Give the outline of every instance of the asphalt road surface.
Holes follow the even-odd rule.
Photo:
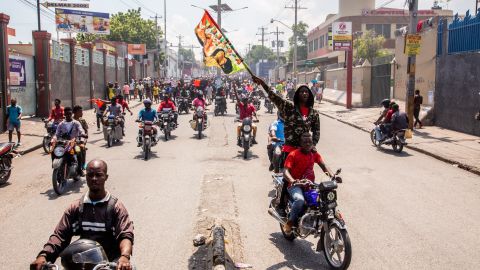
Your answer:
[[[90,129],[88,159],[100,158],[108,161],[109,177],[106,188],[125,204],[135,224],[134,262],[139,269],[202,269],[202,265],[195,256],[196,250],[192,245],[192,239],[198,232],[205,231],[209,220],[222,219],[232,229],[231,256],[237,261],[253,265],[255,269],[328,269],[323,255],[314,252],[317,239],[296,240],[292,243],[283,239],[277,222],[266,213],[273,187],[266,152],[266,129],[275,117],[261,110],[258,137],[259,144],[254,146],[248,160],[243,160],[236,140],[233,105],[229,104],[230,115],[220,117],[208,116],[211,123],[202,140],[198,140],[188,125],[191,115],[179,116],[180,127],[174,131],[172,141],[162,141],[152,149],[153,157],[147,161],[142,160],[140,148],[136,147],[137,126],[133,121],[134,117],[127,116],[127,135],[121,144],[107,149],[102,134]],[[344,181],[339,188],[339,206],[346,220],[353,248],[353,257],[350,269],[478,269],[480,262],[480,195],[480,177],[408,149],[402,154],[394,154],[391,149],[379,150],[372,146],[368,134],[328,118],[322,118],[321,140],[317,148],[332,169],[341,168]],[[51,158],[39,150],[14,160],[14,170],[8,185],[0,187],[0,252],[2,260],[0,269],[26,269],[49,237],[65,208],[88,190],[85,181],[70,184],[68,193],[58,198],[51,189]]]

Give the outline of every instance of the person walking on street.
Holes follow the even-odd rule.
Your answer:
[[[418,122],[419,126],[420,130],[423,126],[419,118],[420,110],[421,110],[421,106],[423,103],[423,98],[420,94],[420,90],[419,92],[418,88],[415,92],[414,101],[414,116],[415,120],[414,124],[414,128],[416,128]]]
[[[115,94],[115,96],[122,95],[122,90],[119,85],[118,82],[115,82],[114,88]]]
[[[130,87],[128,83],[129,82],[125,82],[123,88],[123,94],[125,98],[125,99],[129,104],[130,98]]]
[[[20,132],[21,123],[22,109],[21,107],[17,105],[17,102],[15,98],[11,98],[10,105],[6,107],[7,126],[9,134],[8,133],[9,138],[9,142],[13,142],[12,141],[13,130],[16,129],[17,137],[18,139],[17,146],[21,146],[21,130]]]

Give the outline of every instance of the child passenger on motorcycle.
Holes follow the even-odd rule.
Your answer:
[[[307,179],[313,182],[315,181],[314,166],[315,163],[319,165],[322,170],[330,177],[334,174],[328,169],[321,156],[318,152],[313,151],[313,141],[311,133],[304,133],[301,138],[300,144],[301,144],[299,149],[295,150],[289,154],[285,162],[285,167],[284,176],[288,186],[288,192],[293,202],[289,216],[288,221],[283,228],[286,234],[291,233],[292,228],[300,216],[303,210],[305,202],[303,191],[304,187],[299,184],[301,181]]]

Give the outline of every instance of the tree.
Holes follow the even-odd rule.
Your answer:
[[[297,35],[297,61],[303,60],[307,59],[307,36],[308,24],[307,24],[302,21],[300,21],[297,25],[296,29]],[[289,52],[288,57],[290,61],[293,61],[294,49],[294,38],[293,36],[289,38],[290,49]],[[292,29],[296,28],[294,27],[296,26],[292,25]]]
[[[183,61],[188,62],[194,63],[195,61],[195,57],[194,52],[190,49],[180,48],[180,55],[183,56]]]
[[[264,46],[258,45],[253,45],[251,49],[248,53],[245,58],[248,63],[256,63],[260,62],[261,59],[271,60],[275,60],[275,55],[271,49]]]
[[[376,35],[375,31],[365,31],[361,37],[354,40],[354,48],[356,52],[355,58],[356,60],[361,59],[367,59],[371,64],[375,58],[384,56],[389,55],[387,51],[382,48],[385,42],[385,37],[381,35]]]
[[[81,43],[94,41],[99,39],[101,40],[120,41],[132,44],[140,44],[145,43],[148,49],[156,49],[157,37],[160,38],[163,33],[160,28],[157,31],[155,21],[142,19],[140,10],[129,9],[126,13],[120,12],[112,15],[110,22],[110,34],[106,36],[105,35],[85,34],[77,34],[77,40]]]

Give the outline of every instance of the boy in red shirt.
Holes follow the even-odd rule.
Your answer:
[[[333,174],[326,166],[321,156],[317,152],[313,152],[313,141],[311,133],[304,133],[301,138],[301,145],[300,149],[295,150],[289,154],[285,162],[285,170],[284,174],[285,184],[288,184],[288,192],[293,200],[291,211],[287,222],[284,227],[284,232],[287,234],[291,233],[292,227],[297,220],[303,209],[305,201],[302,188],[301,186],[294,186],[293,184],[302,180],[307,179],[314,182],[315,178],[314,169],[314,163],[318,164],[321,168],[330,178]]]

